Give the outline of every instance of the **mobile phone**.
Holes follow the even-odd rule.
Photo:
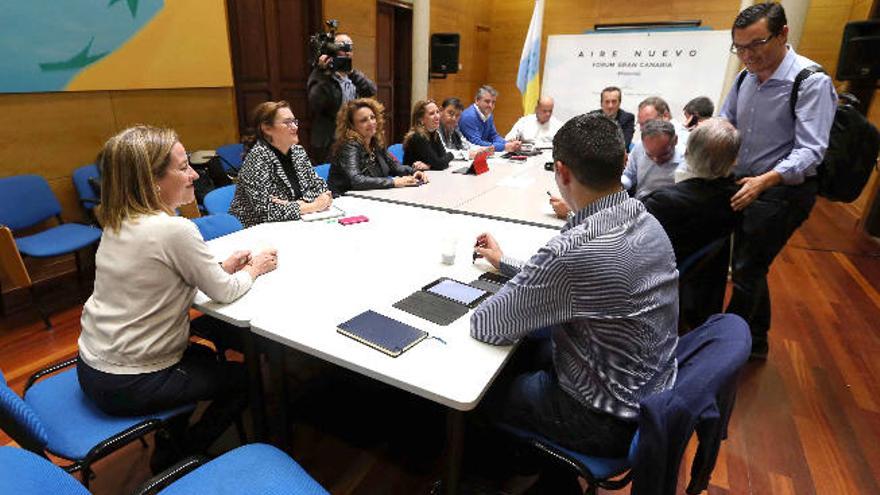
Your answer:
[[[511,277],[508,277],[499,273],[491,272],[485,272],[479,276],[479,279],[495,283],[502,285],[509,281]]]
[[[367,217],[362,215],[354,216],[338,219],[338,223],[342,225],[350,225],[369,221]]]

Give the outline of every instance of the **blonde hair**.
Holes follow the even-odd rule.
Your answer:
[[[170,159],[172,147],[180,140],[175,130],[144,125],[136,125],[122,131],[108,140],[101,152],[102,185],[101,190],[101,209],[98,215],[102,225],[117,233],[124,221],[143,215],[153,214],[160,212],[173,213],[159,196],[156,181],[165,175]]]
[[[357,98],[359,99],[350,100],[342,104],[338,113],[336,121],[335,141],[333,151],[334,156],[337,150],[348,141],[354,140],[362,144],[365,148],[382,149],[385,147],[383,138],[384,132],[384,106],[376,100],[371,98]],[[360,108],[368,108],[372,110],[376,118],[377,130],[370,143],[367,143],[361,135],[356,131],[354,123],[354,115]]]
[[[405,147],[414,135],[418,134],[425,138],[430,140],[432,136],[430,135],[422,121],[423,117],[427,114],[427,106],[430,104],[438,104],[433,100],[430,99],[426,100],[418,100],[413,107],[411,121],[411,128],[405,136],[403,142]]]

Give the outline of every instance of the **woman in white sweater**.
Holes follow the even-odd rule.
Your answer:
[[[251,257],[248,251],[238,251],[220,264],[213,257],[193,222],[172,214],[175,209],[194,200],[193,181],[199,176],[189,165],[186,153],[174,130],[135,125],[108,140],[102,152],[101,220],[104,230],[96,256],[95,290],[84,306],[81,321],[78,374],[84,392],[106,413],[120,415],[148,414],[201,400],[212,400],[201,420],[190,428],[178,444],[193,452],[204,451],[229,425],[246,405],[246,373],[241,363],[221,362],[208,347],[190,343],[189,309],[198,288],[218,302],[231,302],[247,292],[257,277],[277,267],[277,253],[272,249]],[[156,470],[172,459],[163,459],[152,463]],[[187,424],[181,420],[177,425],[182,431]]]

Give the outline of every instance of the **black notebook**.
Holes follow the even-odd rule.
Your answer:
[[[395,358],[427,337],[428,333],[381,314],[368,310],[343,323],[338,326],[338,332]]]

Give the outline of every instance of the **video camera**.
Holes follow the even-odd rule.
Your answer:
[[[319,58],[323,55],[331,56],[331,60],[327,67],[330,71],[350,72],[352,69],[352,59],[349,57],[341,57],[337,56],[337,52],[342,51],[351,51],[353,46],[349,43],[336,43],[335,39],[337,32],[338,24],[338,20],[333,19],[325,22],[328,30],[314,34],[310,38],[310,44],[312,55],[312,64],[317,66]]]

